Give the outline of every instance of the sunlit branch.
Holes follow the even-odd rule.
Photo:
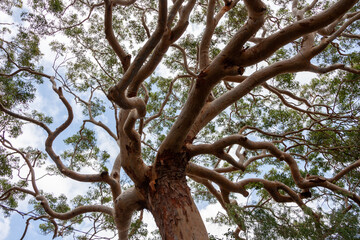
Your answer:
[[[138,210],[142,208],[143,208],[144,203],[144,199],[143,197],[138,191],[135,187],[133,187],[126,190],[120,195],[116,198],[115,203],[115,221],[118,228],[119,238],[121,240],[129,239],[128,238],[128,233],[131,222],[131,219],[134,211]]]
[[[210,64],[209,53],[209,49],[212,36],[216,25],[214,21],[215,6],[216,0],[209,0],[208,3],[206,18],[206,26],[204,32],[200,45],[199,54],[200,69],[202,69],[206,67],[206,66]]]

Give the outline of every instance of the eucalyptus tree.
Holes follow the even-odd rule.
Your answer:
[[[0,46],[1,68],[0,72],[1,162],[1,207],[5,216],[15,211],[18,203],[26,198],[34,210],[29,213],[17,212],[27,217],[24,237],[31,220],[42,220],[40,227],[45,234],[53,233],[54,237],[73,234],[78,239],[114,238],[125,239],[143,239],[148,233],[142,219],[144,209],[153,215],[162,239],[216,239],[206,229],[195,202],[206,204],[218,202],[227,214],[219,214],[211,220],[230,227],[223,239],[354,239],[359,230],[360,184],[360,124],[359,4],[357,0],[291,0],[262,1],[258,0],[192,0],[154,1],[132,0],[39,0],[19,1],[6,0],[1,3],[2,13]],[[37,184],[38,180],[58,175],[84,184],[89,192],[71,199],[64,195],[44,192]],[[30,123],[47,136],[40,148],[15,145],[17,138]],[[104,150],[97,138],[101,132],[117,145],[117,157]],[[81,224],[92,222],[90,231],[80,232]],[[47,41],[53,52],[41,50]],[[33,104],[39,94],[45,99],[39,104]],[[41,59],[51,56],[55,60],[52,64]]]

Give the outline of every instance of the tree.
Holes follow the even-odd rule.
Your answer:
[[[1,205],[4,215],[9,215],[27,195],[35,211],[27,220],[24,235],[31,220],[44,220],[40,226],[44,233],[53,233],[55,237],[71,234],[78,225],[88,221],[94,223],[88,234],[76,234],[78,239],[94,239],[102,231],[112,232],[119,239],[142,239],[148,232],[141,221],[144,208],[153,215],[162,239],[216,239],[208,234],[195,202],[219,202],[227,214],[216,217],[213,221],[230,225],[227,239],[354,239],[359,230],[360,195],[360,146],[360,118],[359,5],[357,0],[319,1],[278,0],[274,1],[248,0],[200,1],[82,0],[40,0],[27,2],[6,0],[1,2],[2,14],[12,16],[13,22],[2,21],[0,87],[1,145],[0,149]],[[38,188],[37,179],[57,175],[90,185],[88,193],[69,200],[67,196],[47,193]],[[47,135],[42,149],[16,147],[14,142],[28,124],[34,125]],[[36,106],[32,103],[40,91],[51,86],[45,95],[65,117],[53,116],[43,107]],[[113,156],[99,147],[97,132],[106,133],[118,146],[118,156]],[[57,54],[53,64],[43,66],[42,43],[50,40],[51,49]],[[299,72],[315,73],[314,78],[299,79]],[[248,203],[239,203],[240,196],[248,198]]]

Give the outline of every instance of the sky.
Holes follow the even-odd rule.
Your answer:
[[[39,87],[37,96],[35,100],[31,105],[31,108],[47,113],[54,117],[55,123],[52,128],[57,125],[56,122],[62,122],[67,116],[63,114],[65,109],[59,102],[59,100],[53,92],[50,84],[44,84]],[[56,192],[56,194],[62,193],[70,198],[87,191],[86,184],[73,181],[57,176],[51,176],[38,181],[38,188],[47,192]],[[12,214],[10,218],[5,218],[0,215],[0,240],[18,240],[24,232],[26,219],[18,214]],[[46,136],[44,131],[33,125],[27,124],[23,129],[23,134],[18,138],[14,140],[14,145],[19,147],[30,146],[35,148],[44,149],[44,143]],[[198,204],[200,213],[205,222],[208,232],[216,236],[221,236],[228,230],[228,226],[220,226],[206,221],[206,219],[216,216],[220,212],[225,212],[219,204]],[[101,150],[106,150],[113,158],[117,155],[118,149],[117,145],[113,139],[103,131],[98,128],[94,128],[98,139],[98,145]],[[51,39],[49,38],[41,42],[41,49],[44,54],[42,65],[46,67],[45,72],[50,75],[54,73],[51,67],[55,57],[48,45]],[[40,223],[32,221],[30,225],[25,239],[52,239],[51,235],[43,236],[37,226]],[[145,211],[144,218],[144,222],[148,224],[148,232],[150,233],[156,229],[155,223],[150,213]],[[306,73],[298,73],[297,79],[309,79],[315,75]],[[31,210],[25,202],[21,202],[18,211],[27,212]],[[103,116],[99,119],[104,123],[114,127],[113,120]],[[0,22],[12,22],[12,19],[3,13],[0,17]],[[74,107],[75,116],[81,115],[81,109],[72,103]],[[62,142],[58,141],[55,150],[60,151],[63,147]],[[69,135],[78,129],[69,129],[64,132],[64,135]],[[240,196],[237,199],[240,204],[245,203],[246,199]],[[37,173],[37,177],[46,173],[43,167]],[[74,122],[79,123],[83,120],[80,118],[75,118]],[[93,171],[89,167],[86,171]],[[59,108],[53,106],[60,106]]]

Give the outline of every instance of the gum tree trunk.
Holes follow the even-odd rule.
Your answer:
[[[178,239],[190,240],[193,239],[199,240],[208,239],[208,234],[199,212],[191,196],[189,188],[187,185],[185,170],[188,159],[187,160],[186,154],[164,154],[160,157],[158,157],[153,170],[153,180],[150,184],[148,195],[148,208],[151,212],[159,229],[161,235],[163,240]]]

